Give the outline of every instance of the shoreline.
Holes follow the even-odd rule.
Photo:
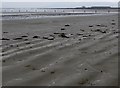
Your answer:
[[[15,14],[17,15],[12,14],[14,15],[2,15],[2,16],[0,20],[16,20],[29,19],[34,19],[47,18],[51,17],[49,18],[53,17],[52,18],[56,17],[54,18],[59,17],[64,17],[77,16],[94,16],[107,15],[114,15],[119,13],[66,13],[60,14],[62,13],[56,14],[35,14],[31,15],[33,14],[27,14],[27,12],[25,16],[25,14],[21,15],[17,14],[19,15]]]

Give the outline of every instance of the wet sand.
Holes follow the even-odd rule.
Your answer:
[[[99,16],[73,16],[65,17],[45,18],[37,19],[15,20],[11,20],[3,21],[3,39],[2,37],[3,44],[1,45],[2,49],[2,54],[3,59],[2,63],[3,69],[3,86],[114,86],[118,85],[118,26],[117,15],[103,15]]]

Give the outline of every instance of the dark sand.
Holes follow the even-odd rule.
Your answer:
[[[20,20],[13,20],[3,21],[3,44],[1,45],[2,49],[2,53],[3,61],[2,63],[3,67],[3,86],[114,86],[118,85],[118,26],[117,15],[102,15],[100,16],[76,16],[62,17],[48,18]]]

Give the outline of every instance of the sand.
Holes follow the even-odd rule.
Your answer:
[[[1,45],[2,49],[2,55],[3,59],[2,63],[3,69],[3,86],[117,86],[118,84],[118,26],[117,15],[113,15],[80,16],[56,17],[35,19],[17,20],[9,20],[3,21],[3,39],[2,37],[3,44]]]

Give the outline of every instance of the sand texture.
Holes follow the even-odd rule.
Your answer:
[[[37,19],[15,20],[11,20],[3,21],[3,39],[2,37],[3,44],[1,45],[2,49],[2,54],[3,59],[2,63],[3,69],[3,86],[114,86],[118,85],[118,20],[117,15],[113,15],[85,16],[75,16],[61,17],[43,18]]]

